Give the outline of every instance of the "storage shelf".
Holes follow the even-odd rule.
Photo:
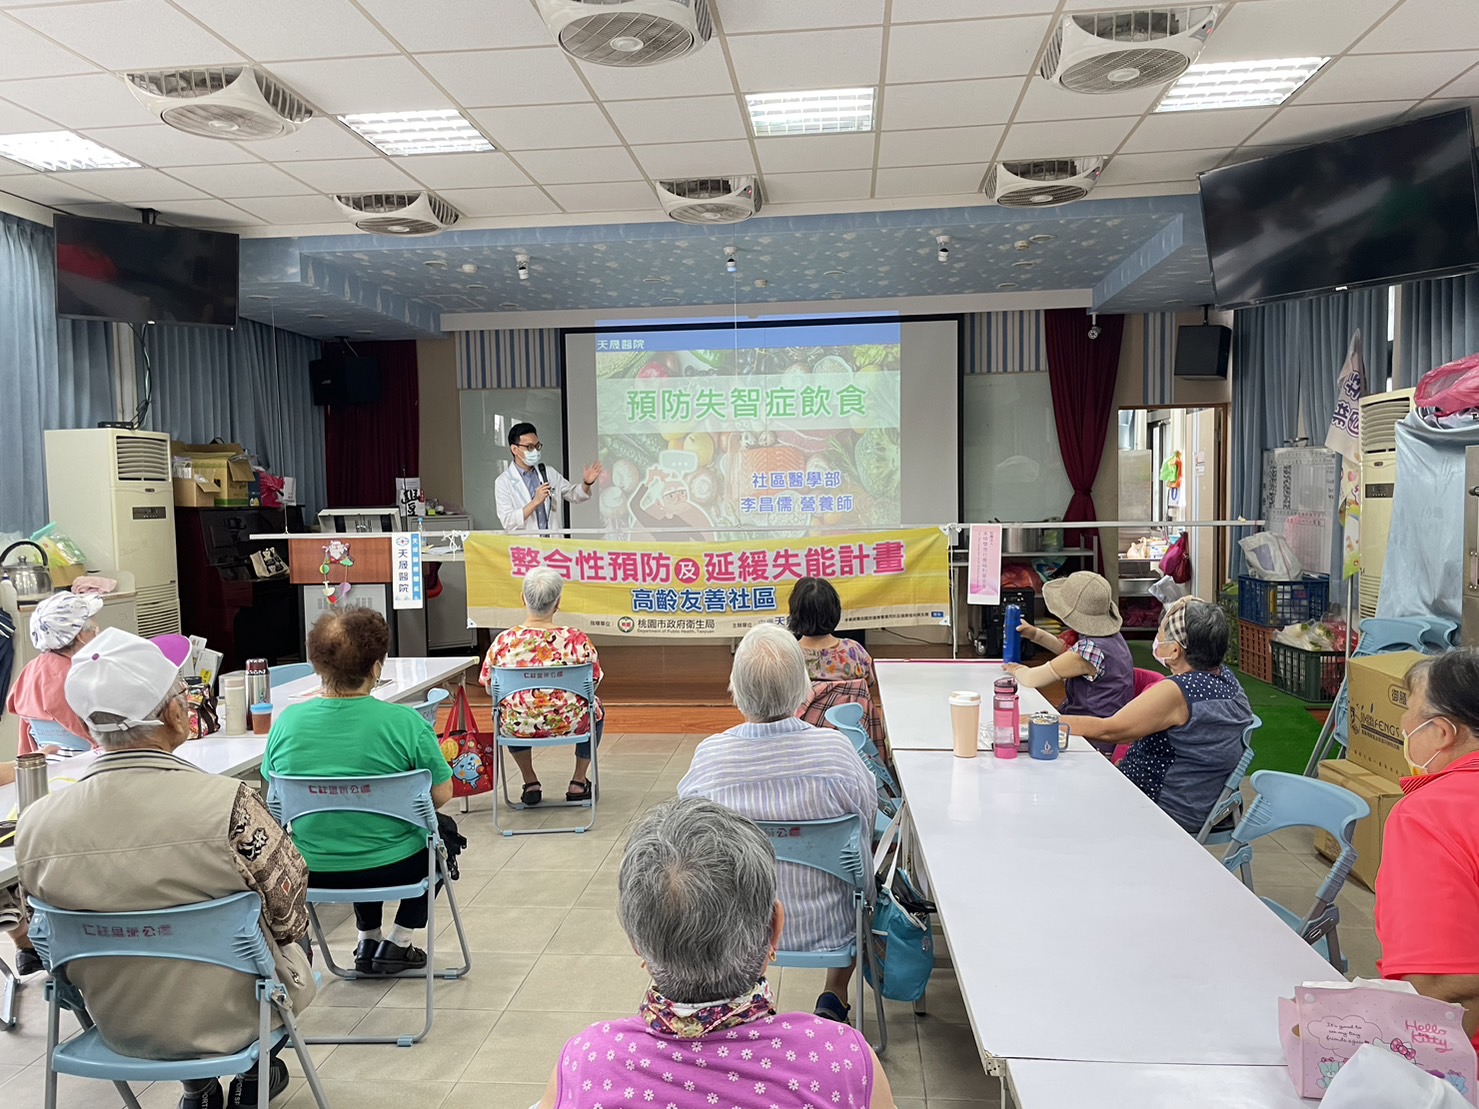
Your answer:
[[[1087,556],[1096,553],[1089,549],[1075,548],[1077,549],[1063,549],[1055,551],[1031,551],[1011,552],[1003,551],[1001,555],[1003,560],[1030,557],[1081,556]]]

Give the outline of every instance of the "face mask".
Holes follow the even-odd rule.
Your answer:
[[[1410,733],[1404,730],[1402,734],[1403,743],[1402,748],[1404,759],[1413,770],[1416,775],[1423,775],[1428,772],[1428,768],[1442,750],[1435,752],[1425,763],[1419,764],[1412,758],[1410,748],[1411,738],[1425,727],[1435,722],[1437,718],[1432,718],[1422,723]]]
[[[527,466],[536,466],[542,459],[542,452],[538,449],[526,449],[524,456],[524,461]]]
[[[1162,649],[1168,645],[1157,636],[1153,641],[1152,646],[1152,658],[1163,666],[1169,666],[1169,660],[1163,658],[1161,654]]]

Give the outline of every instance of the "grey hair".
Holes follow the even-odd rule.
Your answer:
[[[168,732],[168,726],[162,723],[158,725],[142,725],[120,730],[98,731],[92,726],[89,730],[100,747],[109,750],[119,750],[146,746],[159,734]],[[149,719],[161,720],[169,705],[186,689],[183,680],[177,678],[172,684],[167,695],[148,715]],[[91,714],[87,722],[91,725],[122,724],[126,718],[116,714],[99,711]]]
[[[530,615],[541,619],[550,617],[555,611],[562,595],[563,581],[558,572],[547,566],[539,566],[528,571],[523,578],[522,594],[525,605]]]
[[[734,702],[746,719],[753,722],[771,722],[793,717],[810,695],[811,687],[804,656],[797,640],[781,625],[769,623],[756,626],[746,633],[735,651],[728,691]]]
[[[636,825],[626,846],[619,879],[619,919],[636,952],[643,958],[657,990],[671,1001],[693,1004],[733,998],[754,986],[768,967],[776,898],[776,861],[769,839],[757,825],[729,808],[702,798],[670,800],[651,809]]]

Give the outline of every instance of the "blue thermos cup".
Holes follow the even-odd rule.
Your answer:
[[[1021,607],[1015,604],[1010,604],[1005,607],[1004,629],[1003,660],[1008,663],[1021,663],[1021,639],[1018,627],[1022,620]]]

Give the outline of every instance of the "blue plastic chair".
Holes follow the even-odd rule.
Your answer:
[[[876,818],[875,837],[882,835],[890,820],[898,811],[900,791],[894,778],[862,724],[863,706],[855,701],[829,708],[823,715],[829,725],[849,739],[864,764],[873,775],[878,786],[879,811]]]
[[[586,825],[568,828],[556,827],[504,828],[499,820],[499,806],[494,805],[495,828],[505,836],[571,832],[584,833],[594,826],[596,820],[598,749],[595,739],[594,717],[590,732],[553,737],[529,738],[505,734],[502,725],[502,704],[505,699],[523,690],[565,691],[582,699],[591,710],[595,702],[594,667],[592,663],[539,667],[497,667],[490,670],[489,692],[493,703],[492,723],[499,756],[498,776],[501,780],[504,803],[513,809],[526,809],[525,805],[511,798],[503,761],[503,748],[511,746],[534,747],[572,746],[590,740],[592,753],[589,773],[592,786],[590,800],[545,802],[542,808],[589,807],[590,819]]]
[[[418,882],[401,886],[330,889],[309,886],[307,904],[312,931],[330,972],[346,981],[360,977],[357,971],[336,965],[316,910],[317,904],[400,901],[423,896],[429,900],[426,949],[427,968],[373,977],[424,978],[426,983],[425,1023],[420,1032],[409,1036],[321,1038],[306,1041],[312,1044],[394,1044],[408,1048],[428,1035],[434,1020],[434,983],[437,978],[451,980],[463,977],[471,970],[472,956],[447,869],[445,851],[437,828],[436,811],[430,796],[431,776],[428,770],[420,769],[391,775],[359,777],[272,777],[268,783],[267,804],[274,818],[289,830],[296,819],[320,813],[343,812],[378,815],[403,821],[426,832],[428,876]],[[435,885],[442,882],[461,948],[463,964],[459,967],[435,969]]]
[[[1326,830],[1340,843],[1340,853],[1317,892],[1313,906],[1302,917],[1268,897],[1261,900],[1344,975],[1348,965],[1340,950],[1337,931],[1339,909],[1335,902],[1358,856],[1352,840],[1356,823],[1370,814],[1369,804],[1351,791],[1327,782],[1278,771],[1260,770],[1252,775],[1255,798],[1233,832],[1223,866],[1239,875],[1250,891],[1254,890],[1252,873],[1253,841],[1288,827],[1311,827]]]
[[[276,687],[311,675],[314,671],[311,663],[303,662],[277,665],[269,668],[269,687]]]
[[[27,719],[26,722],[33,740],[38,747],[54,746],[66,751],[83,752],[91,750],[92,744],[53,721]]]
[[[319,1109],[327,1109],[327,1101],[305,1042],[297,1028],[286,988],[277,978],[274,962],[261,927],[262,902],[255,892],[243,892],[222,899],[164,909],[124,913],[99,913],[60,910],[31,897],[30,936],[51,975],[45,990],[49,1005],[46,1060],[45,1108],[56,1109],[57,1074],[112,1081],[129,1109],[140,1109],[129,1082],[206,1079],[258,1070],[258,1089],[264,1097],[269,1088],[270,1049],[287,1039],[292,1045]],[[216,966],[255,977],[259,1008],[259,1037],[238,1052],[179,1060],[142,1059],[120,1054],[106,1045],[86,1010],[84,996],[67,978],[68,966],[86,959],[115,957],[169,959]],[[85,1031],[63,1043],[60,1038],[61,1008],[74,1011]],[[274,1014],[281,1023],[273,1028]]]
[[[1204,845],[1223,845],[1230,842],[1233,830],[1245,811],[1240,785],[1250,767],[1254,757],[1254,751],[1251,740],[1253,733],[1263,725],[1261,719],[1254,713],[1251,724],[1244,730],[1242,739],[1244,752],[1230,775],[1197,836],[1197,842]]]
[[[428,691],[426,700],[411,706],[416,711],[421,714],[431,726],[435,727],[439,711],[442,705],[450,696],[450,692],[443,688],[434,688]]]
[[[865,1009],[861,993],[866,988],[862,962],[873,959],[868,937],[876,891],[872,870],[871,835],[860,818],[850,815],[825,820],[807,821],[754,821],[769,836],[777,861],[816,870],[851,884],[855,923],[855,936],[843,947],[821,951],[778,950],[772,961],[774,966],[810,969],[845,967],[857,961],[859,965],[853,979],[858,995],[852,1009],[858,1030],[863,1032]],[[887,1047],[887,1027],[882,995],[875,987],[874,991],[880,1038],[874,1049],[881,1052]],[[881,974],[873,973],[873,981],[881,981]]]

